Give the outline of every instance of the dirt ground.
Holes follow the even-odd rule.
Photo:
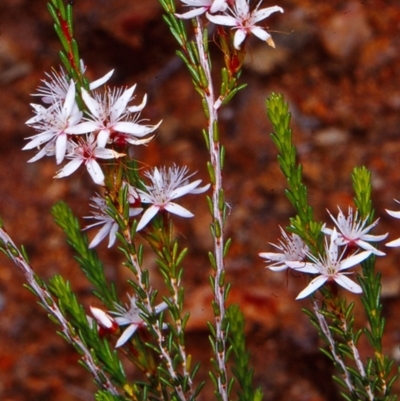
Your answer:
[[[390,232],[390,240],[400,237],[400,225],[386,214],[384,208],[397,209],[392,198],[399,198],[400,168],[400,51],[400,8],[398,0],[333,1],[285,0],[280,3],[286,13],[272,16],[267,22],[277,47],[275,51],[256,39],[249,41],[246,67],[241,79],[249,85],[222,112],[222,140],[228,150],[224,176],[227,199],[231,207],[227,232],[233,243],[227,262],[228,279],[232,284],[231,302],[240,302],[248,319],[246,331],[255,369],[255,381],[265,392],[265,401],[335,401],[340,399],[338,390],[331,381],[332,370],[328,361],[317,349],[320,344],[315,331],[300,309],[309,305],[307,300],[300,302],[293,300],[306,281],[267,271],[257,254],[271,249],[269,242],[276,242],[280,226],[286,226],[292,210],[283,193],[285,184],[276,161],[276,150],[269,135],[271,129],[265,115],[265,99],[272,92],[283,92],[291,108],[294,134],[316,218],[328,222],[327,208],[336,214],[338,204],[343,210],[352,203],[351,172],[354,166],[364,165],[372,171],[374,205],[380,221],[376,233]],[[80,217],[88,214],[88,200],[96,188],[82,169],[70,179],[52,180],[57,165],[50,159],[31,164],[25,162],[34,154],[21,151],[26,137],[34,134],[24,123],[31,115],[31,97],[44,73],[60,64],[58,58],[59,45],[43,0],[0,0],[0,214],[8,231],[17,243],[25,245],[36,272],[46,279],[58,273],[68,278],[86,308],[93,300],[90,286],[79,270],[61,232],[50,217],[50,208],[57,200],[64,199]],[[189,75],[175,54],[177,47],[162,19],[162,10],[156,0],[75,0],[75,34],[90,77],[94,80],[115,67],[112,85],[138,85],[139,100],[144,93],[150,95],[145,115],[153,123],[163,120],[156,139],[145,149],[137,150],[137,157],[147,165],[186,164],[205,180],[207,155],[201,132],[205,122],[198,96],[193,91]],[[22,274],[4,257],[0,257],[0,399],[4,401],[92,401],[94,385],[88,373],[78,364],[76,352],[56,334],[55,328],[30,292],[25,289]],[[180,241],[192,247],[185,264],[186,301],[192,315],[188,336],[188,350],[207,367],[210,359],[206,321],[211,319],[207,253],[211,246],[206,202],[186,199],[186,204],[197,216],[189,221],[178,220]],[[399,249],[388,249],[386,257],[378,259],[377,268],[383,275],[384,314],[387,320],[384,351],[400,360],[400,275],[398,271]],[[119,291],[124,294],[128,274],[121,269],[119,252],[100,247],[99,252],[105,259],[110,279],[116,280]],[[162,282],[150,257],[146,262],[153,273],[155,288]],[[200,400],[210,400],[212,389],[209,384]],[[360,348],[364,357],[372,353],[363,341]],[[356,307],[358,323],[363,321],[362,309]],[[214,56],[218,57],[218,48],[212,45]]]

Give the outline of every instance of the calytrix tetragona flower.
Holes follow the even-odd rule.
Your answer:
[[[136,297],[128,295],[129,303],[124,306],[117,304],[115,306],[117,310],[109,312],[115,316],[115,320],[119,326],[124,326],[128,325],[118,340],[116,344],[116,348],[120,347],[126,343],[129,339],[136,331],[140,326],[146,326],[146,324],[140,316],[141,310],[137,307],[136,302]],[[163,302],[155,307],[155,313],[157,314],[161,312],[167,308],[167,304]]]
[[[54,148],[57,164],[60,164],[64,159],[67,149],[68,134],[67,132],[68,128],[75,127],[80,121],[82,117],[82,113],[77,106],[75,99],[75,83],[71,80],[65,99],[63,103],[59,102],[55,103],[47,109],[39,105],[32,105],[37,115],[26,122],[26,123],[42,133],[29,137],[30,142],[23,147],[23,150],[33,149],[49,142]],[[30,162],[38,160],[38,155]],[[46,152],[42,152],[39,156],[43,157]]]
[[[328,211],[329,214],[339,231],[336,241],[337,245],[342,246],[347,245],[350,247],[355,245],[363,249],[370,251],[376,255],[383,256],[386,254],[380,251],[368,243],[371,242],[375,242],[383,240],[387,237],[388,233],[381,235],[372,235],[367,233],[378,224],[379,219],[367,226],[368,216],[366,219],[362,220],[358,218],[358,212],[357,210],[353,218],[353,209],[349,206],[347,219],[339,207],[338,219],[334,218],[332,214]],[[325,227],[321,231],[328,235],[332,234],[333,230]]]
[[[117,133],[121,133],[134,138],[142,138],[157,129],[161,122],[156,125],[152,126],[141,125],[132,120],[132,110],[139,111],[145,106],[146,97],[140,106],[134,106],[128,109],[127,105],[132,98],[136,85],[135,85],[123,91],[119,88],[114,90],[108,89],[104,95],[94,93],[94,98],[84,89],[82,89],[82,98],[90,112],[90,116],[81,123],[67,131],[70,134],[95,133],[98,147],[103,148],[110,142],[112,134]]]
[[[105,177],[97,160],[98,159],[114,159],[126,156],[111,149],[99,148],[97,145],[95,137],[91,134],[85,138],[79,138],[77,143],[71,144],[71,149],[68,153],[67,156],[71,161],[64,166],[61,170],[59,170],[54,178],[62,178],[70,175],[78,169],[82,163],[84,164],[93,180],[97,185],[104,185],[104,181]]]
[[[94,227],[103,225],[103,226],[96,235],[93,239],[89,245],[89,248],[95,248],[108,234],[109,238],[108,248],[112,247],[116,240],[116,234],[119,228],[117,223],[107,212],[107,205],[105,199],[97,195],[91,198],[92,202],[90,206],[91,206],[98,211],[94,211],[92,216],[87,216],[83,217],[97,220],[97,222],[89,225],[83,229],[86,230]],[[129,208],[129,217],[133,217],[141,213],[143,209],[141,208],[135,208],[131,207],[133,208]]]
[[[151,181],[151,185],[146,185],[144,190],[138,189],[142,203],[152,204],[145,212],[138,224],[137,231],[143,229],[148,223],[159,211],[164,210],[169,212],[186,218],[193,217],[193,214],[185,208],[173,202],[173,200],[187,194],[198,194],[204,192],[209,188],[210,184],[200,188],[197,188],[200,184],[202,180],[197,180],[190,183],[189,179],[193,174],[188,175],[188,171],[187,167],[180,168],[174,165],[173,167],[159,169],[155,167],[153,171],[146,171],[145,174]]]
[[[207,18],[215,24],[229,26],[236,30],[234,37],[234,46],[236,49],[240,49],[241,45],[249,33],[253,33],[257,37],[266,42],[272,47],[276,47],[270,34],[264,29],[256,25],[259,21],[269,17],[272,13],[279,12],[283,13],[284,11],[281,7],[275,6],[259,9],[261,2],[261,0],[257,5],[253,11],[250,11],[248,0],[236,0],[233,9],[230,9],[232,15],[213,15],[207,12]]]
[[[354,293],[362,293],[362,288],[358,284],[348,278],[347,273],[342,271],[349,269],[369,257],[373,253],[370,251],[364,251],[360,253],[356,253],[344,259],[343,258],[344,251],[339,255],[337,242],[338,236],[336,229],[332,230],[330,244],[325,240],[325,256],[320,255],[318,258],[309,253],[307,255],[311,262],[286,262],[289,267],[303,273],[317,274],[318,276],[312,280],[306,288],[300,292],[296,299],[301,299],[306,297],[315,291],[328,281],[334,281],[345,289]]]
[[[300,237],[294,233],[289,236],[280,226],[280,229],[283,237],[279,240],[279,244],[277,245],[270,243],[270,244],[282,252],[263,252],[259,253],[259,256],[267,260],[267,261],[272,263],[267,267],[271,270],[276,271],[280,271],[284,270],[288,268],[287,261],[303,261],[305,258],[308,251],[308,247]]]

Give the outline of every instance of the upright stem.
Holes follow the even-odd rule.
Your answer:
[[[214,346],[217,365],[218,367],[217,377],[218,385],[218,392],[224,401],[228,401],[226,362],[226,335],[223,325],[225,317],[225,304],[224,269],[224,239],[223,235],[224,223],[223,209],[224,211],[222,182],[221,147],[217,130],[218,126],[218,113],[215,107],[216,98],[212,81],[211,70],[210,64],[203,40],[203,32],[201,19],[196,17],[195,37],[200,63],[207,82],[207,86],[203,91],[203,96],[208,112],[209,117],[208,122],[208,137],[210,161],[213,172],[212,215],[213,220],[212,225],[214,244],[215,272],[214,281],[214,293],[215,301],[214,308],[216,333]]]

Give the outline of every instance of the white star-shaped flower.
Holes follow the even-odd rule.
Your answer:
[[[202,180],[197,180],[190,183],[189,179],[193,174],[187,175],[188,171],[187,167],[180,168],[174,165],[173,167],[160,169],[156,168],[152,171],[145,172],[145,175],[153,182],[149,185],[146,185],[144,190],[138,189],[142,203],[152,204],[145,212],[138,224],[137,231],[143,229],[148,223],[159,211],[164,210],[182,217],[188,218],[193,217],[193,214],[185,208],[173,202],[173,200],[187,194],[198,194],[204,192],[209,188],[209,184],[201,188],[197,188],[200,184]]]
[[[259,9],[261,2],[261,0],[257,5],[253,11],[250,11],[248,0],[236,0],[233,9],[230,9],[232,15],[214,15],[207,12],[207,18],[212,22],[219,25],[229,26],[236,30],[234,37],[234,47],[239,50],[249,32],[253,34],[273,47],[275,46],[270,34],[264,29],[256,25],[260,21],[269,17],[272,13],[279,12],[283,13],[284,11],[281,7],[275,6]]]
[[[353,217],[353,209],[349,206],[347,219],[339,207],[338,219],[334,218],[332,214],[328,211],[329,214],[339,231],[338,236],[336,241],[337,245],[342,246],[346,245],[353,248],[355,245],[363,249],[370,251],[376,255],[384,257],[385,253],[380,251],[368,243],[371,242],[375,242],[383,240],[387,237],[388,233],[381,235],[372,235],[367,233],[378,224],[379,219],[367,226],[368,217],[362,221],[358,217],[358,210]],[[323,226],[322,231],[330,236],[333,230]]]
[[[345,289],[354,293],[362,293],[362,287],[347,277],[348,273],[342,271],[346,270],[356,265],[369,257],[373,253],[370,251],[364,251],[360,253],[356,253],[344,259],[343,255],[346,249],[339,255],[337,242],[338,236],[336,229],[334,229],[331,234],[330,246],[325,240],[325,256],[320,255],[318,258],[309,253],[307,255],[312,262],[286,262],[289,267],[303,273],[308,273],[317,275],[304,290],[300,292],[296,299],[301,299],[308,296],[319,288],[328,281],[334,281]]]
[[[99,148],[93,135],[89,135],[84,139],[80,137],[77,143],[71,143],[71,150],[66,157],[72,160],[59,170],[54,178],[62,178],[70,175],[78,169],[83,163],[95,183],[99,185],[104,185],[104,181],[105,177],[97,160],[98,159],[116,159],[125,156],[125,154],[119,153],[111,149]]]
[[[146,96],[140,106],[127,107],[128,103],[132,100],[132,96],[136,86],[136,84],[124,91],[120,88],[112,90],[109,88],[103,96],[95,92],[93,97],[84,89],[82,89],[82,98],[90,112],[90,116],[81,123],[67,131],[70,134],[95,133],[98,147],[103,148],[111,141],[113,133],[121,133],[134,138],[142,138],[157,129],[161,122],[153,126],[142,125],[132,120],[132,113],[142,110],[146,102]]]
[[[92,216],[85,216],[84,218],[94,219],[98,221],[97,222],[87,226],[83,229],[86,230],[98,226],[103,225],[103,226],[92,240],[89,246],[90,249],[96,247],[108,234],[109,238],[108,248],[113,246],[116,240],[116,234],[119,228],[117,223],[107,212],[107,205],[105,199],[97,195],[91,198],[92,203],[89,205],[98,211],[94,211]],[[133,217],[141,213],[143,209],[141,208],[129,208],[129,217]]]
[[[205,12],[209,12],[212,14],[225,11],[228,7],[227,0],[181,0],[187,6],[195,7],[194,9],[187,12],[183,14],[175,14],[177,17],[185,19],[190,19],[205,13]]]
[[[71,80],[64,102],[56,102],[47,109],[42,106],[31,104],[37,114],[26,123],[42,133],[29,137],[30,141],[22,149],[27,150],[39,147],[46,143],[50,143],[48,147],[53,147],[55,152],[57,164],[60,164],[64,159],[67,149],[68,134],[67,130],[76,126],[80,121],[82,117],[82,113],[77,106],[75,99],[75,83]],[[31,162],[43,157],[47,150],[34,158],[30,160]]]
[[[282,252],[263,252],[259,253],[259,256],[267,260],[267,262],[273,262],[267,267],[271,270],[276,271],[282,271],[288,269],[287,261],[304,261],[309,248],[299,236],[295,234],[291,234],[290,237],[280,226],[280,229],[283,237],[279,240],[279,244],[277,245],[270,243],[270,244]]]
[[[129,339],[136,331],[140,326],[146,326],[146,324],[143,320],[140,315],[141,311],[136,304],[136,297],[128,295],[129,303],[124,306],[117,304],[115,305],[116,311],[109,312],[115,316],[115,320],[119,326],[128,326],[124,331],[118,340],[116,344],[116,348],[120,347],[126,343]],[[154,312],[158,314],[167,308],[167,304],[163,302],[156,306]],[[166,326],[162,327],[165,328]]]

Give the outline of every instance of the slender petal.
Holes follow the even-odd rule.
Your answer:
[[[335,280],[337,283],[338,284],[349,291],[355,293],[362,293],[362,287],[344,275],[339,275],[341,276],[336,277]]]
[[[90,83],[89,87],[91,91],[92,90],[96,89],[101,86],[109,80],[114,72],[114,69],[110,71],[102,77]]]
[[[139,231],[143,229],[159,211],[160,209],[161,208],[153,205],[152,205],[145,211],[140,220],[136,229],[136,231]]]
[[[98,164],[96,160],[92,159],[86,162],[86,166],[87,170],[95,183],[99,185],[104,186],[105,185],[104,181],[105,177],[104,174],[101,169],[100,165]]]
[[[194,214],[189,211],[185,208],[173,202],[169,202],[164,208],[171,213],[185,218],[190,218],[194,216]]]
[[[325,284],[329,277],[325,276],[318,276],[311,281],[305,289],[300,292],[296,298],[296,300],[302,299],[308,296],[314,292],[324,284]]]

